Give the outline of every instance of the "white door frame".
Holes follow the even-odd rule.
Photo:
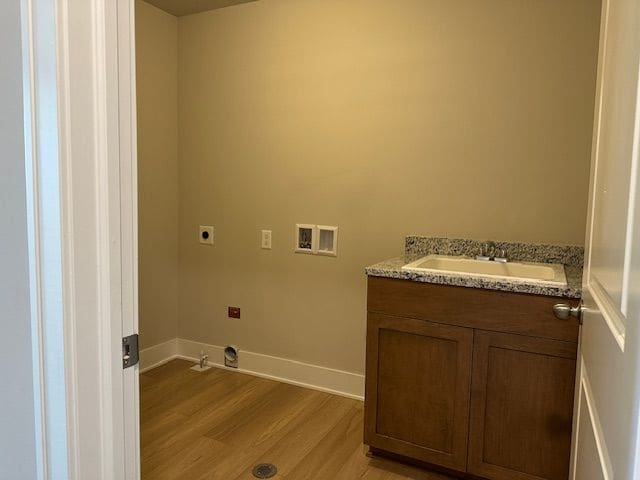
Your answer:
[[[25,142],[29,191],[31,277],[36,375],[40,411],[41,467],[38,478],[101,479],[138,479],[140,464],[138,416],[138,367],[121,370],[121,337],[137,331],[137,207],[134,28],[134,0],[20,0],[23,11],[23,37],[25,84]],[[56,372],[64,372],[64,388],[61,392]],[[638,432],[634,428],[632,444],[637,442]],[[637,335],[637,325],[626,332]],[[626,468],[637,473],[636,463]]]
[[[27,164],[29,226],[35,372],[35,384],[39,387],[41,464],[38,478],[101,479],[139,479],[138,383],[137,366],[122,371],[121,338],[137,331],[137,208],[134,29],[134,0],[21,0],[25,97],[25,145]],[[57,375],[64,375],[61,389]]]

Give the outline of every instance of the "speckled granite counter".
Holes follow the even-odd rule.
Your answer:
[[[500,242],[496,242],[497,247],[505,250],[510,261],[553,263],[564,264],[567,282],[567,286],[558,287],[550,286],[542,286],[535,283],[512,280],[481,278],[473,278],[463,274],[446,274],[420,273],[402,270],[402,266],[424,256],[431,254],[476,256],[483,241],[463,239],[453,239],[411,236],[406,238],[404,256],[394,258],[366,267],[366,274],[370,276],[384,277],[431,283],[457,286],[572,298],[580,298],[581,292],[583,248],[578,246],[563,246]]]

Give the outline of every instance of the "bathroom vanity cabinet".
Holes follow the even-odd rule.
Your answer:
[[[576,357],[579,326],[576,319],[558,320],[552,313],[553,304],[568,301],[563,298],[432,284],[369,276],[365,418],[365,442],[376,453],[388,453],[473,476],[494,480],[568,480]]]

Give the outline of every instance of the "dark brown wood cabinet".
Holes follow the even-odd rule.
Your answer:
[[[368,397],[365,407],[368,420],[365,429],[365,443],[420,460],[445,466],[454,469],[462,469],[466,466],[473,334],[472,330],[458,327],[431,323],[413,319],[370,314],[367,337],[370,351],[375,352],[367,366]]]
[[[541,480],[567,480],[569,473],[569,464],[577,345],[573,343],[498,333],[479,331],[475,333],[470,424],[468,471],[477,475],[500,480]]]
[[[553,317],[552,308],[558,298],[420,283],[403,280],[369,277],[365,418],[365,443],[378,452],[386,452],[451,470],[493,480],[566,480],[568,476],[578,325],[577,320],[560,321]]]

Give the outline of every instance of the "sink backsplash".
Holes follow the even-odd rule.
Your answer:
[[[528,243],[495,241],[497,249],[506,249],[508,261],[555,263],[579,267],[583,267],[584,247],[575,245],[552,245]],[[474,257],[480,253],[481,245],[487,240],[453,239],[439,237],[407,236],[405,240],[405,257],[409,261],[431,254],[449,255]]]

